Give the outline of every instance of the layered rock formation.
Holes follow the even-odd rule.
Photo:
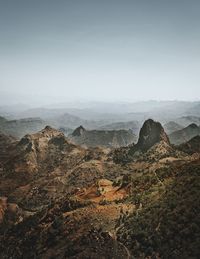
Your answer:
[[[36,132],[40,130],[44,127],[46,123],[42,119],[38,118],[28,118],[16,120],[6,120],[5,118],[1,117],[0,122],[0,131],[7,135],[11,135],[17,138],[20,138],[24,136],[25,134],[32,133]]]
[[[88,147],[95,147],[99,146],[104,147],[115,148],[123,146],[127,146],[132,143],[136,141],[136,137],[131,130],[87,130],[82,126],[81,126],[74,130],[74,132],[70,135],[72,136],[68,136],[74,143],[80,145],[84,145]]]

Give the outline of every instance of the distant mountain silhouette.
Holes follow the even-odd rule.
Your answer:
[[[11,135],[17,138],[20,138],[24,136],[25,134],[32,133],[36,132],[42,129],[46,124],[46,122],[39,118],[28,118],[16,120],[6,120],[5,118],[1,117],[0,120],[0,131],[7,135]]]
[[[82,126],[80,126],[74,130],[72,134],[73,137],[77,137],[75,136],[79,137],[80,136],[86,131],[84,127]]]
[[[163,128],[164,128],[167,134],[170,134],[176,131],[180,130],[184,128],[183,126],[173,121],[169,121],[168,123],[164,124]]]
[[[88,146],[89,147],[95,147],[99,146],[104,147],[111,147],[109,148],[115,147],[128,146],[128,145],[133,143],[136,139],[136,137],[131,130],[87,130],[82,126],[77,127],[72,134],[68,136],[75,144]]]
[[[182,144],[178,146],[178,149],[186,153],[191,154],[196,153],[200,153],[200,136],[198,135],[194,137],[187,142]]]
[[[188,141],[189,140],[195,136],[199,135],[200,133],[200,128],[194,123],[193,123],[188,126],[182,129],[177,131],[170,134],[169,137],[171,143],[174,144],[178,145]]]

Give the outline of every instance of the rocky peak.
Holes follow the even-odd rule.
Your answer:
[[[142,151],[146,151],[152,147],[155,144],[161,141],[163,141],[167,143],[168,144],[170,144],[168,137],[160,123],[155,121],[151,119],[149,119],[145,121],[140,131],[138,143],[136,144],[136,148]]]
[[[10,153],[10,159],[6,162],[5,167],[7,171],[12,172],[14,176],[17,171],[21,173],[17,175],[20,182],[26,183],[31,180],[33,176],[39,172],[42,173],[53,171],[60,163],[64,156],[64,154],[68,155],[74,147],[74,146],[69,143],[63,133],[59,131],[48,126],[42,130],[36,133],[32,134],[27,134],[16,144],[16,148],[14,148],[12,153]]]
[[[80,136],[86,131],[84,127],[82,125],[80,126],[73,131],[72,136]]]
[[[36,133],[32,134],[28,134],[26,135],[19,141],[18,146],[21,150],[25,150],[28,152],[40,152],[40,153],[47,149],[48,149],[49,144],[53,144],[57,146],[65,143],[66,144],[68,143],[63,133],[49,126],[46,126],[44,129]]]
[[[50,131],[54,130],[51,126],[47,125],[44,129],[46,131]]]
[[[35,134],[32,135],[36,137],[37,137],[39,134],[41,138],[41,135],[47,136],[48,135],[52,137],[60,135],[62,135],[64,134],[60,131],[56,129],[52,128],[52,127],[47,125],[46,127],[39,132]]]
[[[193,123],[189,125],[188,128],[195,129],[199,128],[198,127],[197,124]]]

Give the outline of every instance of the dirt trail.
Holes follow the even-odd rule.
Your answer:
[[[109,232],[109,234],[113,239],[115,243],[116,244],[121,245],[125,250],[127,254],[127,259],[131,259],[132,258],[131,254],[129,250],[124,244],[117,240],[117,238],[116,233],[113,233]],[[117,245],[115,248],[116,250]]]
[[[127,255],[127,259],[131,259],[131,254],[128,248],[122,243],[118,241],[117,241],[119,245],[120,243],[121,247],[122,245],[123,247],[126,251]]]

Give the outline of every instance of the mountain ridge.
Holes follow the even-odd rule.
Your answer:
[[[170,142],[176,145],[181,144],[188,141],[192,138],[200,134],[200,128],[197,124],[193,123],[180,130],[174,132],[169,135]]]

